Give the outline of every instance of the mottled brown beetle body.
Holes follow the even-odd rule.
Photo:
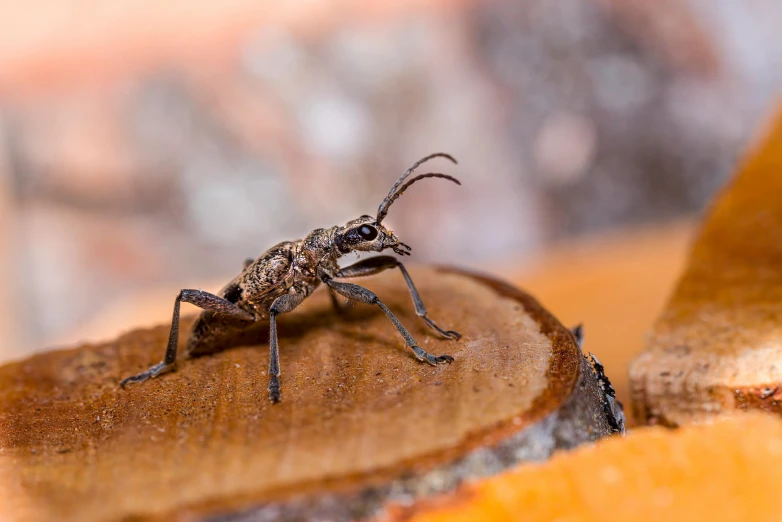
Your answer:
[[[261,319],[270,318],[270,376],[269,391],[272,402],[280,401],[279,364],[276,317],[294,309],[322,283],[328,286],[336,307],[335,293],[358,302],[376,305],[385,313],[420,360],[434,364],[453,361],[449,355],[433,356],[420,348],[410,334],[374,293],[358,285],[336,280],[341,278],[371,275],[390,268],[399,268],[405,278],[418,315],[433,329],[446,338],[459,339],[458,332],[440,329],[428,316],[426,309],[409,275],[400,261],[391,256],[378,256],[366,259],[344,268],[339,267],[338,258],[351,252],[380,252],[390,248],[400,256],[408,255],[411,248],[403,243],[381,223],[391,205],[412,183],[425,178],[442,178],[460,184],[458,180],[445,174],[433,173],[418,175],[403,184],[406,178],[422,163],[436,157],[444,157],[456,163],[450,155],[437,152],[418,161],[399,178],[381,204],[376,217],[365,215],[339,226],[314,230],[301,240],[280,242],[256,259],[246,261],[243,271],[216,294],[195,290],[182,290],[176,298],[169,340],[164,361],[139,374],[122,380],[122,386],[134,382],[141,382],[176,369],[180,301],[190,302],[204,309],[195,322],[189,335],[185,351],[188,356],[210,353],[219,348],[220,339],[229,331],[249,326]]]

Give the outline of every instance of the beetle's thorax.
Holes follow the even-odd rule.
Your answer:
[[[324,269],[329,273],[335,271],[337,264],[337,260],[338,256],[333,246],[333,234],[336,227],[328,229],[318,229],[314,230],[299,242],[299,245],[295,263],[296,267],[304,274],[314,277],[318,277],[318,269]]]

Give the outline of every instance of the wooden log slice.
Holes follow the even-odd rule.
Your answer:
[[[223,352],[180,362],[178,371],[122,391],[119,380],[161,360],[169,325],[132,332],[108,343],[46,353],[0,367],[0,515],[10,520],[242,520],[355,519],[378,515],[389,502],[402,503],[456,487],[463,479],[494,474],[519,462],[544,459],[556,450],[595,440],[619,429],[605,394],[605,383],[582,354],[570,332],[528,295],[495,280],[446,269],[416,268],[410,271],[431,314],[442,326],[459,330],[463,336],[458,342],[437,338],[416,315],[401,274],[390,272],[361,281],[380,296],[428,351],[455,356],[454,364],[434,367],[417,361],[380,310],[362,304],[338,316],[322,288],[280,322],[283,403],[270,405],[267,391],[268,333],[264,324]]]

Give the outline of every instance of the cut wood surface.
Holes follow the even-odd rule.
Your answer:
[[[457,492],[424,501],[413,507],[390,509],[392,516],[384,516],[375,521],[414,522],[500,522],[517,520],[527,522],[571,521],[586,522],[626,521],[643,522],[676,521],[700,521],[719,522],[779,520],[782,512],[782,420],[753,412],[709,425],[688,426],[676,431],[657,427],[646,427],[635,430],[624,439],[613,438],[569,452],[555,455],[549,462],[527,466],[460,488]]]
[[[698,235],[686,270],[649,338],[646,349],[632,364],[630,378],[634,414],[639,422],[678,425],[737,409],[759,409],[782,414],[782,255],[782,116],[781,112],[771,129],[734,178],[713,204]]]
[[[493,280],[442,269],[420,268],[410,270],[432,315],[441,325],[460,330],[464,337],[458,342],[436,339],[416,316],[401,274],[387,273],[361,281],[378,293],[428,351],[455,356],[454,364],[434,367],[416,361],[380,310],[361,305],[338,317],[325,291],[318,291],[296,311],[280,319],[283,403],[271,405],[266,390],[268,357],[265,324],[224,352],[180,362],[178,371],[124,390],[119,389],[119,380],[161,359],[169,325],[131,332],[111,342],[42,354],[0,367],[0,518],[25,521],[67,519],[84,521],[140,519],[183,520],[210,518],[267,520],[317,516],[344,520],[378,513],[386,503],[451,489],[461,480],[495,473],[520,461],[545,459],[555,450],[598,439],[617,428],[597,378],[568,330],[525,293]]]

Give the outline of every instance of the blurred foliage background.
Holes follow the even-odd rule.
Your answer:
[[[521,266],[530,254],[549,244],[621,227],[666,222],[699,212],[733,168],[746,143],[782,90],[782,4],[773,0],[670,0],[643,3],[630,0],[425,0],[254,2],[239,0],[214,3],[76,0],[66,3],[35,0],[0,5],[0,300],[0,343],[7,357],[57,344],[111,307],[161,288],[172,298],[181,286],[208,286],[233,277],[246,257],[257,256],[278,240],[299,238],[313,228],[330,226],[375,209],[397,176],[417,158],[435,151],[451,152],[461,163],[426,165],[460,177],[463,187],[432,181],[418,184],[393,207],[387,223],[414,249],[414,260],[454,263],[474,267]]]

